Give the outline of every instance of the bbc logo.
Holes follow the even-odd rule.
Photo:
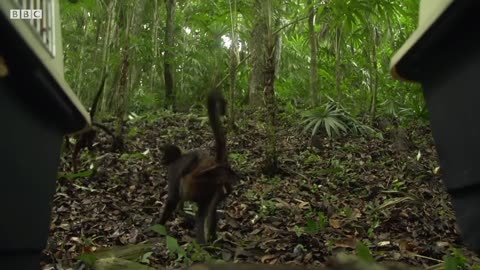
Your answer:
[[[43,11],[40,9],[11,9],[10,12],[10,19],[42,19],[43,15]]]

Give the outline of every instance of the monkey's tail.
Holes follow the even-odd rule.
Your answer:
[[[220,116],[225,115],[226,109],[226,102],[220,90],[214,88],[208,96],[207,105],[209,120],[214,136],[216,144],[216,161],[220,163],[227,163],[226,137],[225,132],[221,123]]]

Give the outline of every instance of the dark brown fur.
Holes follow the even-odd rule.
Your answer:
[[[200,243],[204,243],[214,237],[216,232],[217,220],[216,209],[219,203],[224,200],[231,191],[236,175],[230,167],[228,161],[228,156],[226,146],[226,138],[225,133],[221,124],[220,117],[225,114],[226,102],[220,91],[214,90],[209,94],[207,105],[210,124],[213,131],[216,144],[216,156],[212,157],[201,151],[195,151],[184,153],[175,145],[167,145],[163,147],[164,156],[162,161],[167,167],[168,189],[168,197],[161,217],[159,223],[164,225],[174,212],[176,208],[182,207],[184,201],[189,201],[197,203],[198,207],[198,211],[196,217],[196,240]],[[204,232],[205,221],[208,229],[206,237]]]

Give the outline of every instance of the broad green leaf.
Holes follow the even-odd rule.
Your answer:
[[[356,252],[357,252],[358,257],[367,262],[373,262],[374,260],[374,259],[368,247],[361,242],[359,241],[357,244]]]

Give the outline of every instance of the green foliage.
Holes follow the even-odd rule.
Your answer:
[[[332,100],[330,102],[324,105],[305,112],[303,114],[304,121],[301,123],[305,124],[304,131],[311,129],[312,131],[311,135],[326,133],[329,138],[346,134],[359,135],[374,136],[378,138],[383,139],[381,132],[376,131],[368,125],[362,123],[356,119],[341,106]]]
[[[383,139],[383,136],[381,132],[378,132],[369,126],[360,122],[354,118],[352,117],[348,117],[347,125],[348,129],[351,133],[355,135],[359,135],[374,136],[380,139]]]
[[[135,111],[139,113],[145,113],[160,108],[163,104],[162,97],[160,96],[160,92],[156,91],[155,92],[149,91],[146,89],[142,87],[135,92],[133,97],[133,101],[131,105],[131,110]]]
[[[63,178],[68,180],[72,180],[80,178],[86,178],[91,176],[95,171],[96,170],[90,169],[82,171],[75,173],[69,173],[59,172],[57,176],[58,180],[59,179]]]
[[[96,4],[96,0],[86,0],[76,1],[74,2],[70,0],[61,0],[60,3],[62,8],[62,12],[64,12],[68,14],[79,13],[80,13],[84,10],[93,11],[97,8]]]
[[[313,213],[308,217],[307,218],[307,225],[304,231],[310,234],[317,234],[322,231],[327,227],[328,223],[328,219],[323,212],[319,212],[318,214]]]
[[[175,256],[177,261],[187,265],[189,265],[195,262],[207,262],[216,263],[221,261],[214,258],[205,250],[199,245],[195,241],[190,243],[186,244],[185,249],[179,245],[178,241],[173,237],[169,236],[166,229],[163,225],[156,224],[151,227],[151,230],[157,233],[162,236],[166,236],[166,245],[169,253]]]
[[[444,261],[444,266],[446,270],[452,270],[463,269],[468,266],[467,265],[467,259],[458,249],[454,248],[452,248],[452,254],[448,256],[445,256]]]
[[[187,245],[187,254],[190,254],[189,259],[189,261],[194,262],[200,262],[215,263],[222,262],[221,260],[217,260],[214,258],[205,250],[199,245],[195,242],[194,242]]]
[[[148,154],[149,154],[149,150],[144,151],[146,152],[138,153],[123,153],[120,157],[119,159],[123,161],[131,160],[144,159],[145,159]]]
[[[458,270],[459,268],[459,264],[456,258],[451,256],[446,256],[444,259],[444,269],[447,270]]]
[[[187,257],[187,254],[185,250],[181,247],[176,239],[168,235],[166,228],[162,225],[156,224],[151,227],[151,230],[157,233],[162,236],[166,236],[166,244],[168,251],[172,254],[177,257],[177,261],[181,261],[183,260],[186,264],[187,263],[191,262],[190,258]]]
[[[470,269],[479,270],[480,270],[480,265],[476,264],[472,265],[467,262],[469,261],[467,258],[459,249],[455,248],[451,248],[451,254],[443,257],[443,268],[446,270]]]
[[[138,127],[134,127],[130,129],[127,134],[127,137],[132,138],[136,137],[140,132],[140,129]]]
[[[337,106],[328,104],[305,113],[306,122],[313,134],[320,130],[331,137],[350,132],[357,134],[372,134],[368,127],[341,117],[341,111],[369,113],[373,91],[377,90],[377,103],[382,109],[378,112],[390,115],[403,115],[408,118],[428,117],[424,106],[414,102],[421,102],[422,97],[413,100],[408,84],[392,80],[389,73],[389,59],[416,27],[418,7],[418,1],[380,1],[359,0],[355,1],[330,1],[317,5],[317,23],[314,27],[318,42],[317,71],[319,78],[316,95],[320,97],[337,96],[341,90]],[[61,5],[65,66],[65,77],[85,105],[90,106],[103,70],[107,67],[108,76],[104,95],[100,104],[100,112],[109,114],[114,113],[118,102],[118,90],[123,58],[123,47],[127,31],[126,19],[138,3],[146,4],[137,14],[136,31],[130,31],[129,44],[130,63],[126,110],[144,114],[157,110],[165,105],[165,88],[163,78],[163,64],[161,54],[165,50],[163,20],[166,16],[164,7],[155,9],[152,1],[119,1],[114,9],[106,2],[91,0],[74,1],[62,0]],[[178,4],[175,19],[175,47],[171,48],[174,54],[176,98],[177,107],[183,110],[201,102],[212,85],[228,75],[230,62],[229,39],[233,29],[239,37],[241,60],[251,56],[251,31],[257,20],[258,13],[250,2],[237,2],[238,16],[234,19],[237,25],[234,29],[231,25],[230,7],[229,2],[201,1]],[[275,2],[268,18],[279,19],[282,39],[281,60],[275,85],[276,94],[285,110],[279,115],[282,120],[295,120],[299,111],[312,103],[309,88],[310,72],[306,66],[310,59],[310,44],[307,21],[308,7],[302,2]],[[244,61],[238,68],[236,99],[231,104],[242,105],[248,100],[251,70],[250,61]],[[376,48],[377,69],[373,69],[372,45]],[[227,79],[222,85],[226,90],[229,84]],[[373,30],[378,38],[372,42]],[[103,44],[107,38],[111,39],[108,44]],[[335,89],[338,81],[341,89]],[[379,81],[374,85],[375,77]],[[346,109],[340,109],[339,103]]]
[[[249,161],[248,157],[244,154],[238,153],[234,153],[230,152],[228,156],[229,156],[229,160],[231,160],[232,164],[236,165],[234,166],[237,167],[244,167]]]
[[[151,227],[151,230],[157,233],[162,236],[167,236],[167,231],[165,227],[165,226],[157,224]]]
[[[308,157],[307,155],[304,161],[307,164],[317,164],[321,161],[321,157],[315,153],[308,153]]]
[[[290,123],[295,121],[296,120],[297,120],[299,112],[296,106],[292,100],[286,100],[284,101],[279,101],[279,105],[280,103],[283,107],[284,111],[281,111],[279,115],[279,118],[284,122]]]
[[[321,106],[309,111],[306,111],[303,115],[304,120],[302,123],[306,124],[304,130],[312,130],[311,136],[315,135],[318,131],[321,126],[328,136],[329,137],[337,136],[343,133],[347,132],[347,128],[346,124],[342,120],[343,113],[341,109],[337,108],[336,104],[328,103],[327,105]]]
[[[341,161],[341,160],[334,158],[333,158],[329,160],[329,165],[331,168],[330,172],[334,173],[338,176],[343,176],[346,170],[345,166]]]
[[[401,191],[406,189],[407,187],[405,186],[405,182],[403,181],[397,180],[399,179],[395,179],[392,184],[393,184],[393,190],[397,191]]]
[[[177,261],[179,261],[185,258],[185,259],[189,260],[186,257],[186,253],[184,249],[179,245],[177,240],[174,238],[168,235],[166,237],[166,243],[168,251],[172,254],[176,254],[178,257],[177,256]]]
[[[260,201],[260,211],[259,215],[263,217],[272,216],[274,216],[277,210],[277,209],[275,201],[271,200],[264,200],[261,196]]]
[[[375,235],[375,229],[379,227],[381,224],[380,217],[379,219],[378,213],[374,212],[371,215],[372,218],[370,219],[372,220],[370,228],[368,230],[368,236],[370,237],[374,237]]]
[[[328,219],[323,212],[312,212],[307,214],[307,218],[306,219],[307,223],[305,227],[301,227],[297,225],[295,225],[293,229],[297,237],[300,237],[305,234],[314,235],[318,234],[325,230],[325,229],[328,225]]]
[[[116,246],[105,248],[101,248],[95,251],[79,255],[77,259],[87,265],[87,269],[97,268],[106,263],[111,265],[112,264],[118,263],[130,269],[151,269],[140,263],[149,263],[149,258],[153,253],[151,252],[152,246],[151,244],[133,244],[135,245]],[[86,239],[82,237],[81,242],[84,246],[93,246],[92,240]]]
[[[427,106],[425,101],[423,97],[419,94],[411,97],[407,99],[406,98],[406,102],[405,107],[400,110],[400,114],[412,119],[420,119],[426,121],[429,119],[429,115]]]
[[[382,108],[385,115],[391,118],[397,118],[402,105],[401,104],[401,103],[396,100],[392,99],[387,99],[379,106]]]
[[[369,249],[366,245],[359,241],[357,244],[356,253],[357,251],[357,256],[361,259],[367,262],[374,262],[374,258]]]
[[[258,194],[252,190],[249,189],[245,191],[245,196],[248,200],[252,201],[256,201],[258,196]]]
[[[145,252],[147,253],[143,254],[139,260],[140,263],[149,264],[150,262],[150,257],[152,256],[153,252]]]
[[[92,267],[95,263],[97,259],[95,255],[87,253],[85,253],[78,256],[77,259],[89,266]]]
[[[297,237],[301,237],[304,234],[305,230],[304,228],[300,227],[297,225],[295,225],[293,229]]]

